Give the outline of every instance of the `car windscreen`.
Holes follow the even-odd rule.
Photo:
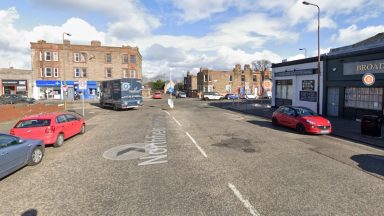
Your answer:
[[[23,120],[18,123],[15,127],[16,128],[28,128],[39,127],[43,127],[50,126],[51,120],[49,119],[29,119],[27,120]]]
[[[302,107],[297,107],[299,108],[295,108],[296,111],[299,116],[317,116],[317,114],[313,111],[310,109]]]

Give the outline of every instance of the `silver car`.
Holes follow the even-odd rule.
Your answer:
[[[31,165],[31,166],[39,164],[43,159],[45,147],[44,143],[40,140],[36,140],[22,139],[18,137],[7,134],[0,133],[0,179],[27,165]]]

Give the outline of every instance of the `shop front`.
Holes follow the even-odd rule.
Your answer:
[[[323,114],[322,109],[322,87],[323,67],[320,68],[320,83],[318,79],[317,68],[317,58],[309,58],[292,61],[273,64],[272,69],[273,78],[272,83],[272,107],[278,107],[284,105],[303,106],[311,109],[320,114]],[[318,93],[318,85],[320,84],[320,95]],[[318,99],[320,104],[318,111]],[[323,63],[321,60],[321,66]]]
[[[23,95],[28,95],[28,89],[27,80],[4,80],[4,78],[1,82],[2,86],[2,91],[4,95],[16,95],[14,94]]]
[[[350,119],[359,119],[364,115],[384,115],[383,105],[384,97],[384,35],[378,34],[376,36],[350,46],[333,49],[328,53],[326,64],[326,86],[325,90],[326,102],[324,105],[327,115]]]
[[[40,100],[58,100],[62,99],[62,97],[61,92],[62,94],[61,88],[60,81],[56,80],[36,80],[37,94],[37,99]]]

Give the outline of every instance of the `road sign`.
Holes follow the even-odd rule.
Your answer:
[[[82,90],[86,90],[87,88],[87,84],[86,80],[79,80],[79,89]]]

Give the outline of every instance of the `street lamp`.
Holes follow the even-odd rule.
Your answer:
[[[317,66],[318,82],[318,89],[317,106],[317,113],[319,113],[320,109],[319,96],[320,98],[320,7],[318,5],[304,1],[302,3],[305,5],[309,5],[317,7],[318,11],[318,62]]]
[[[63,62],[63,70],[64,68],[63,72],[64,86],[65,89],[67,87],[66,78],[66,73],[65,68],[66,70],[65,59]],[[71,36],[71,34],[64,32],[62,33],[63,45],[63,51],[64,49],[65,44],[64,39],[65,39],[64,37],[65,35],[70,36]],[[64,108],[66,111],[67,107],[66,98],[66,94],[63,94],[64,102]],[[67,57],[67,61],[69,61],[68,50],[66,53]]]
[[[305,48],[301,48],[298,50],[304,50],[305,54],[305,58],[307,58],[307,49]]]

